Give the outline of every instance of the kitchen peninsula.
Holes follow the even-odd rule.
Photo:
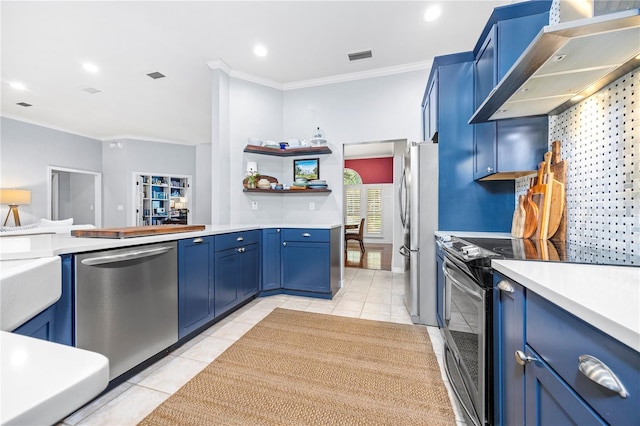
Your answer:
[[[7,331],[77,347],[77,355],[102,353],[109,358],[109,366],[99,365],[98,373],[79,379],[94,391],[87,397],[92,398],[107,385],[107,377],[111,388],[151,362],[157,360],[263,292],[262,279],[270,278],[267,295],[281,293],[324,298],[330,298],[339,290],[341,275],[340,224],[278,227],[273,225],[254,226],[206,226],[205,230],[128,238],[79,238],[66,234],[55,234],[3,237],[1,247],[2,287],[21,282],[18,278],[44,264],[58,270],[46,269],[46,274],[37,274],[22,287],[13,286],[14,293],[2,299],[3,308],[21,297],[21,292],[32,293],[37,290],[46,296],[37,304],[24,304],[3,330],[3,351],[10,351],[22,341],[35,342],[34,351],[48,351],[37,339],[8,339],[14,334]],[[80,266],[104,264],[108,257],[100,254],[126,250],[127,255],[115,254],[117,263],[102,269],[124,269],[144,263],[155,254],[149,249],[159,245],[166,251],[173,251],[173,273],[167,278],[170,304],[163,313],[154,302],[155,314],[175,318],[168,333],[155,343],[160,345],[152,353],[132,354],[122,361],[120,353],[108,353],[112,347],[105,348],[106,354],[94,347],[79,333],[91,319],[83,321],[83,328],[72,320],[80,313],[113,309],[105,305],[107,297],[95,306],[82,306],[87,300],[83,293],[93,282],[81,281]],[[25,403],[26,419],[36,419],[37,404],[19,389],[18,383],[9,380],[12,376],[3,374],[3,389]],[[96,323],[96,330],[84,330],[85,334],[117,336],[110,324]],[[155,292],[146,272],[126,281],[127,287],[141,283]],[[123,336],[150,321],[146,317],[127,322]],[[67,412],[52,411],[53,415],[64,415],[83,404],[86,399],[66,408]],[[144,312],[144,306],[133,308],[135,315]],[[60,382],[61,388],[52,394],[64,393],[66,384]],[[108,287],[116,287],[123,281],[115,279]],[[116,308],[121,314],[124,303]],[[48,422],[56,422],[59,418],[49,418]],[[143,333],[154,334],[152,328]],[[39,387],[37,379],[32,385]]]

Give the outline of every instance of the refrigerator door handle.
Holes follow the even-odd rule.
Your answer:
[[[406,228],[406,218],[407,204],[406,174],[406,169],[403,168],[403,171],[400,184],[400,187],[398,191],[401,221],[403,228]]]

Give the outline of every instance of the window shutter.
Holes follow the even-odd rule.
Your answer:
[[[346,225],[358,224],[360,223],[361,213],[361,190],[358,188],[351,188],[346,190]]]
[[[382,188],[367,188],[367,207],[366,226],[367,234],[372,235],[382,235]]]

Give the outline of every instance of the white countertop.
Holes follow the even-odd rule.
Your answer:
[[[61,259],[58,255],[34,259],[24,260],[12,260],[0,262],[0,330],[9,331],[13,330],[57,301],[62,293]]]
[[[323,224],[319,225],[299,224],[287,224],[286,226],[253,224],[254,225],[206,225],[205,231],[187,232],[118,239],[104,238],[82,238],[74,237],[69,234],[54,234],[13,236],[4,236],[0,238],[0,260],[30,259],[53,256],[64,254],[101,250],[184,239],[234,232],[258,229],[281,228],[296,228],[329,229],[343,226],[340,224]]]
[[[435,236],[437,237],[456,236],[462,238],[466,237],[469,238],[512,238],[510,233],[502,232],[489,232],[467,231],[450,231],[440,230],[435,232]]]
[[[640,267],[581,264],[510,260],[492,260],[492,267],[498,271],[598,329],[640,352]]]
[[[0,344],[1,356],[0,365],[2,373],[2,395],[0,407],[0,425],[47,425],[54,424],[99,394],[108,385],[109,371],[109,362],[105,356],[85,350],[6,332],[0,331]]]

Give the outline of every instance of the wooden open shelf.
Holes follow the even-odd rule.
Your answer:
[[[258,193],[281,194],[305,194],[330,193],[332,189],[314,189],[294,190],[288,189],[290,190],[274,190],[270,189],[248,188],[244,188],[242,192]]]
[[[292,156],[308,155],[331,154],[332,152],[330,148],[324,145],[311,147],[291,148],[283,149],[266,147],[251,145],[247,145],[244,150],[244,152],[266,155],[279,156],[283,157]]]

